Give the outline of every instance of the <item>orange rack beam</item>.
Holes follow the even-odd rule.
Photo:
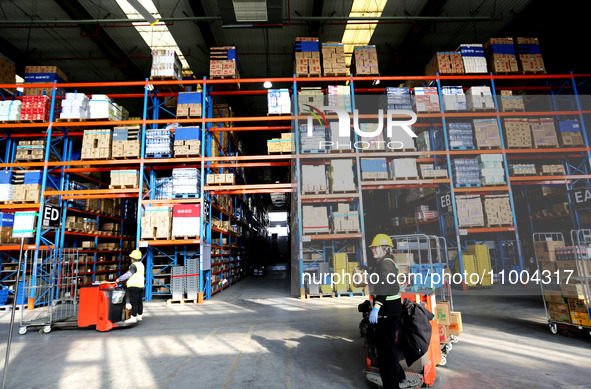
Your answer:
[[[483,186],[481,187],[467,187],[453,188],[454,192],[481,192],[500,191],[508,191],[510,187],[506,186]]]
[[[150,246],[160,246],[183,245],[187,245],[200,244],[200,239],[189,239],[183,240],[185,239],[171,240],[162,240],[159,239],[155,240],[142,240],[139,242]]]
[[[464,229],[460,228],[458,232],[459,235],[463,235],[459,233],[461,230],[465,230],[468,233],[483,233],[500,232],[515,231],[515,227],[491,227],[487,228],[468,228]]]
[[[330,240],[335,239],[333,240],[344,239],[350,239],[361,238],[363,234],[359,233],[347,233],[345,234],[329,234],[307,235],[303,235],[302,237],[302,241],[306,241],[304,240],[307,239],[314,241],[315,240]]]
[[[201,203],[201,198],[188,198],[186,199],[170,199],[148,200],[140,200],[142,204],[175,204],[188,203],[192,204],[197,203]]]
[[[0,204],[0,209],[4,209],[33,210],[39,210],[40,204],[41,203],[26,203],[22,204]]]

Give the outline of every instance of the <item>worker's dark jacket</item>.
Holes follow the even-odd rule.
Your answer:
[[[413,302],[406,298],[403,302],[403,307],[401,315],[401,319],[400,348],[409,367],[424,354],[428,351],[429,344],[431,339],[432,329],[430,321],[434,318],[434,314],[430,312],[420,304]]]
[[[392,257],[388,256],[378,261],[372,271],[379,276],[379,280],[373,287],[374,300],[382,304],[379,314],[381,316],[389,316],[392,312],[392,305],[399,304],[395,297],[399,295],[399,285],[397,282],[396,277],[398,274],[398,270]],[[393,276],[388,277],[389,273]]]

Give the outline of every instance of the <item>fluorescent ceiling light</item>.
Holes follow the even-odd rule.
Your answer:
[[[362,23],[354,20],[348,21],[341,41],[344,45],[344,50],[346,54],[346,64],[348,68],[351,64],[351,59],[353,52],[355,46],[361,46],[369,44],[377,24],[375,23]],[[354,0],[350,12],[349,17],[380,17],[388,0]]]
[[[264,22],[268,21],[267,6],[266,0],[232,0],[235,16],[237,22]]]
[[[152,50],[164,49],[167,50],[175,50],[182,64],[183,70],[190,70],[190,66],[184,57],[174,38],[165,24],[158,24],[151,26],[146,26],[145,23],[133,23],[136,29],[142,38],[150,48]],[[126,0],[116,0],[117,3],[129,19],[145,18]],[[155,19],[159,20],[161,16],[158,11],[152,0],[137,0]]]

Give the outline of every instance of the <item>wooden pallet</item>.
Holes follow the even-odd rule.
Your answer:
[[[501,112],[525,112],[525,110],[519,109],[502,109]]]
[[[338,298],[343,297],[349,297],[360,296],[364,296],[364,293],[362,292],[346,292],[342,293],[337,293],[337,296]]]
[[[353,234],[360,233],[360,231],[358,230],[339,230],[341,231],[336,231],[333,233],[338,234]]]
[[[362,177],[362,181],[383,181],[388,180],[388,177],[384,178],[368,178]]]
[[[350,190],[346,191],[342,190],[343,191],[334,190],[330,193],[335,194],[352,194],[359,193],[355,190]]]
[[[439,110],[437,111],[418,111],[417,114],[433,114],[437,113],[438,114],[442,112]]]
[[[506,147],[509,149],[528,149],[532,148],[531,145],[524,145],[522,146],[516,146]]]
[[[468,111],[473,112],[491,112],[496,111],[496,108],[482,107],[473,107]]]
[[[393,177],[392,180],[397,181],[402,181],[415,180],[419,180],[419,177],[417,176],[410,176],[408,177]]]
[[[346,72],[342,73],[336,72],[325,72],[324,77],[347,77],[351,76],[347,73]]]
[[[175,158],[189,158],[200,157],[200,154],[179,154],[175,153]]]
[[[473,146],[450,146],[449,149],[455,151],[462,151],[471,150],[475,150],[475,147]]]
[[[351,149],[328,149],[327,152],[330,153],[338,154],[341,153],[350,153],[355,152]]]
[[[34,119],[36,120],[30,119],[21,120],[14,121],[8,123],[48,123],[48,121],[39,119]]]
[[[12,204],[32,204],[37,203],[40,201],[38,200],[13,200],[7,203]]]
[[[58,118],[54,121],[59,122],[79,122],[88,120],[89,119],[75,118]]]
[[[522,70],[521,72],[520,70],[520,74],[527,75],[544,75],[548,73],[544,70],[538,71]]]
[[[8,311],[12,310],[12,303],[8,304],[2,305],[0,307],[0,311]],[[28,307],[28,305],[24,304],[20,305],[18,303],[15,307],[16,310],[20,310],[27,309]]]
[[[131,160],[140,159],[140,157],[138,156],[112,156],[112,159],[123,160]]]
[[[193,236],[173,236],[172,239],[175,240],[194,240],[199,239],[199,236],[195,235],[191,235]]]
[[[328,229],[325,231],[313,231],[315,232],[309,231],[304,231],[304,235],[314,235],[329,234],[330,232],[330,230]],[[313,227],[311,228],[316,228],[314,227]]]
[[[126,184],[122,185],[109,185],[109,189],[125,189],[130,188],[135,189],[139,189],[139,187],[137,185],[133,184]]]
[[[171,238],[165,237],[143,237],[140,239],[145,240],[168,240]]]
[[[322,75],[320,74],[307,74],[299,73],[301,74],[296,73],[296,77],[305,78],[309,78],[322,77]]]
[[[543,148],[550,149],[559,148],[559,146],[558,144],[554,145],[535,145],[534,143],[533,148],[540,149],[545,149]]]
[[[477,149],[480,150],[500,150],[501,148],[501,146],[478,146]]]
[[[327,190],[323,191],[317,191],[303,192],[302,190],[302,195],[322,195],[329,194],[328,188]]]
[[[334,292],[330,294],[306,294],[306,299],[315,298],[320,298],[318,299],[325,298],[335,298],[336,296],[336,294]]]
[[[201,115],[197,116],[189,116],[191,115],[183,116],[178,116],[177,114],[177,119],[195,119],[199,121],[201,120]]]
[[[456,188],[462,188],[477,187],[481,187],[482,185],[480,183],[476,184],[477,183],[474,183],[470,184],[456,184]]]
[[[151,154],[146,154],[145,158],[172,158],[173,156],[173,155],[169,153],[165,154],[155,154],[149,153]]]
[[[507,183],[481,183],[479,184],[483,187],[491,186],[495,187],[493,186],[507,185]]]
[[[180,305],[189,304],[196,304],[198,303],[198,299],[177,299],[179,300],[168,299],[167,301],[167,305],[180,304]]]
[[[86,160],[90,161],[99,160],[111,160],[111,157],[94,157],[91,159],[81,158],[81,160]]]
[[[513,225],[508,223],[504,223],[506,224],[487,224],[487,228],[491,228],[504,227],[513,227]]]

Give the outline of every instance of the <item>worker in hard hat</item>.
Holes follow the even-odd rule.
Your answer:
[[[405,373],[400,365],[396,343],[396,334],[402,309],[400,289],[396,279],[398,272],[393,256],[393,242],[387,234],[376,234],[370,246],[374,258],[377,262],[372,270],[372,287],[373,307],[369,317],[370,323],[376,325],[376,346],[378,361],[378,365],[384,389],[407,387]]]
[[[144,265],[141,261],[142,257],[142,253],[136,249],[131,252],[129,256],[132,260],[132,264],[127,272],[115,280],[116,283],[122,282],[127,280],[127,293],[129,294],[131,307],[131,317],[124,322],[127,323],[136,323],[142,320],[143,307],[143,303],[142,301],[145,283],[145,269]]]

